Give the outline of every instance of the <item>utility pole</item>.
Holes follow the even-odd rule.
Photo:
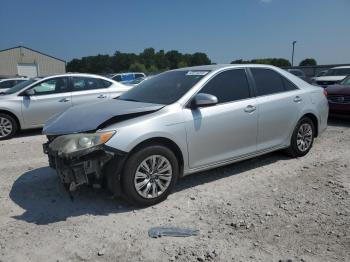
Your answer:
[[[295,45],[297,42],[298,41],[293,41],[292,44],[293,45],[292,52],[292,66],[294,66],[294,55]]]

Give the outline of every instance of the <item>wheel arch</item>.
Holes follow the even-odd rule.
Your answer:
[[[7,110],[1,109],[0,108],[0,113],[9,115],[10,116],[14,118],[18,126],[18,130],[22,129],[21,128],[21,124],[18,117],[13,113]]]
[[[180,177],[183,176],[184,170],[184,157],[182,152],[179,146],[172,140],[168,138],[164,137],[154,137],[145,140],[139,143],[135,146],[134,145],[133,149],[127,154],[130,155],[139,149],[146,146],[150,145],[159,144],[164,146],[170,149],[175,155],[179,162],[180,176]]]
[[[305,118],[303,117],[307,117],[310,118],[314,125],[315,129],[315,137],[319,136],[318,135],[319,123],[318,119],[316,115],[312,113],[307,113],[303,115],[300,119]]]

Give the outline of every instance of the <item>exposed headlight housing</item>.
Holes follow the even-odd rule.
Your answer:
[[[115,132],[116,131],[106,131],[108,132],[87,133],[75,134],[59,136],[54,140],[50,143],[49,147],[51,151],[57,152],[58,155],[66,155],[76,153],[85,150],[89,150],[104,144],[111,139]]]

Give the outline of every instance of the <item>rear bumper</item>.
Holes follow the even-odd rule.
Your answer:
[[[90,150],[85,153],[84,152],[78,155],[72,156],[61,156],[49,149],[49,142],[43,145],[44,153],[48,155],[50,167],[56,170],[57,175],[60,177],[62,183],[68,187],[70,191],[74,191],[78,187],[84,185],[103,185],[106,177],[112,172],[117,172],[118,170],[119,163],[123,163],[126,153],[106,146],[99,147],[94,150]]]
[[[341,114],[350,115],[350,104],[341,104],[333,103],[329,102],[329,110],[330,114]]]

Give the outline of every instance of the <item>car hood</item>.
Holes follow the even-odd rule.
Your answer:
[[[135,102],[113,99],[107,101],[90,104],[86,104],[79,106],[72,107],[64,112],[54,116],[44,125],[43,133],[47,135],[60,135],[94,131],[114,123],[146,114],[154,112],[164,107],[164,105],[147,103]]]
[[[328,95],[350,95],[350,85],[331,85],[326,88]]]
[[[346,76],[346,75],[344,76],[329,76],[315,77],[314,80],[317,81],[339,81],[343,80]]]

